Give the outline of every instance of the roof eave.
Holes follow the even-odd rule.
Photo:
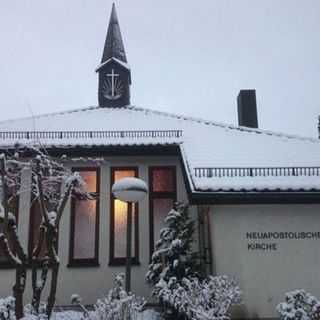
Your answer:
[[[289,190],[285,191],[266,191],[234,191],[208,192],[196,191],[191,193],[189,197],[191,204],[196,205],[213,205],[248,204],[320,204],[320,190],[308,191],[293,191]]]

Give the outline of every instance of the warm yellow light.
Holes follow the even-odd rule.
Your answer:
[[[123,232],[126,226],[127,210],[127,203],[121,201],[116,199],[114,205],[114,211],[115,222],[115,226],[116,232]]]

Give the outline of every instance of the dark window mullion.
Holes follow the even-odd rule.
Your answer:
[[[154,250],[155,240],[154,229],[155,231],[154,220],[154,204],[155,200],[165,199],[174,201],[173,203],[177,201],[177,192],[176,171],[176,167],[170,166],[166,167],[163,166],[159,167],[149,167],[149,191],[150,189],[149,196],[149,236],[150,260]],[[167,170],[171,172],[173,181],[173,190],[167,191],[153,191],[154,181],[153,173],[157,170]]]

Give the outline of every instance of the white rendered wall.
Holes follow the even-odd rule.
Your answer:
[[[284,301],[285,292],[295,289],[303,288],[320,298],[320,239],[248,239],[247,232],[320,232],[320,205],[235,205],[231,206],[212,206],[210,214],[211,236],[214,274],[225,274],[235,277],[239,282],[244,294],[244,305],[235,310],[234,316],[242,318],[248,317],[253,318],[267,318],[277,317],[276,306],[279,302]],[[248,243],[275,244],[276,250],[256,250],[248,249]]]
[[[104,163],[100,165],[101,170],[100,189],[100,212],[99,267],[68,268],[70,217],[70,201],[67,206],[61,222],[59,237],[59,255],[61,263],[59,274],[59,278],[56,305],[66,305],[70,304],[70,297],[73,293],[77,293],[82,296],[84,304],[90,304],[96,302],[97,298],[101,297],[112,287],[115,274],[126,271],[124,267],[114,266],[109,266],[109,243],[110,221],[110,167],[133,166],[139,167],[139,177],[148,182],[148,170],[149,166],[176,166],[177,180],[177,199],[180,201],[187,201],[187,197],[179,160],[175,157],[115,157],[113,158],[106,158]],[[144,200],[139,203],[139,259],[141,266],[132,266],[132,292],[150,298],[150,289],[145,282],[145,274],[147,270],[149,262],[149,200],[147,196]],[[19,232],[24,246],[27,251],[29,228],[29,218],[30,192],[26,192],[21,195],[20,201],[19,224]],[[6,270],[0,269],[0,297],[4,297],[12,294],[12,287],[14,280],[14,269]],[[25,303],[31,303],[31,273],[28,271],[27,288],[25,295]],[[81,162],[73,162],[71,166],[78,167],[96,166],[96,164]],[[48,292],[46,288],[43,293],[43,300],[47,299]],[[26,173],[24,179],[28,181],[28,174]],[[195,214],[196,210],[191,209],[192,213]]]

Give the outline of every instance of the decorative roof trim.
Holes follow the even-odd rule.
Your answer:
[[[205,167],[198,167],[194,168],[194,176],[197,178],[222,178],[229,177],[227,178],[250,177],[287,177],[310,176],[320,176],[320,167],[311,166],[307,167]]]
[[[7,140],[11,140],[20,139],[25,140],[44,139],[48,139],[52,140],[57,139],[82,139],[117,138],[181,138],[183,131],[181,130],[120,130],[116,131],[0,131],[0,139]]]

